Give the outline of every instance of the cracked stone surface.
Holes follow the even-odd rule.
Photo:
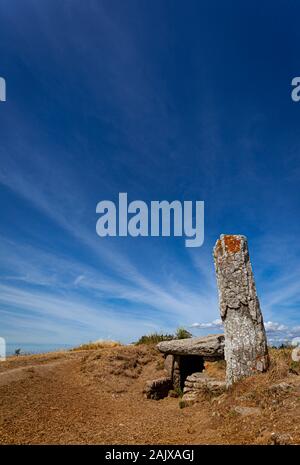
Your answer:
[[[224,327],[225,339],[226,381],[228,386],[240,379],[255,373],[267,370],[269,363],[266,335],[261,311],[256,289],[249,256],[247,237],[240,235],[221,235],[214,248],[214,260],[217,278],[219,296],[220,312]]]

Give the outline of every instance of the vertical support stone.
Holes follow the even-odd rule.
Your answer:
[[[228,386],[242,378],[258,372],[267,370],[269,363],[266,335],[263,320],[252,271],[249,255],[247,240],[246,236],[236,235],[221,235],[214,248],[214,260],[217,278],[219,296],[220,312],[224,327],[225,339],[226,381]]]
[[[175,355],[174,357],[173,372],[173,383],[174,389],[180,389],[181,387],[181,381],[180,362],[180,357],[179,355]]]
[[[174,360],[174,356],[171,354],[169,354],[165,356],[164,364],[164,368],[166,371],[168,376],[172,379],[173,379],[173,372]]]

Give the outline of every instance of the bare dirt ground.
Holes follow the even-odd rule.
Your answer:
[[[267,444],[276,443],[300,444],[300,376],[289,370],[290,352],[277,350],[272,352],[272,367],[270,373],[251,377],[236,385],[233,390],[212,399],[208,393],[203,394],[198,403],[183,409],[179,407],[179,398],[169,397],[158,401],[145,399],[142,392],[146,381],[164,375],[162,357],[152,346],[120,346],[109,348],[28,356],[12,357],[0,364],[0,443],[5,444]],[[224,374],[224,363],[206,364],[207,372],[222,378]],[[288,383],[277,387],[281,382]]]

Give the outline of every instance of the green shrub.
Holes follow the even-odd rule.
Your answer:
[[[188,403],[184,400],[180,398],[179,403],[179,408],[182,409],[188,406]]]
[[[182,327],[179,327],[176,331],[176,339],[184,339],[191,338],[192,336],[192,335],[189,331]]]
[[[182,391],[181,387],[176,387],[174,390],[180,399],[181,398],[183,397],[183,389]]]

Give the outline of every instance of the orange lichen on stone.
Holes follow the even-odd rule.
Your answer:
[[[235,236],[231,235],[225,235],[224,238],[224,242],[226,251],[230,253],[235,253],[239,252],[241,247],[241,243],[240,239]]]

